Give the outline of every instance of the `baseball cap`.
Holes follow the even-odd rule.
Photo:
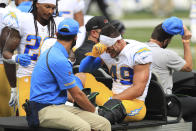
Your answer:
[[[184,31],[183,24],[182,20],[177,17],[173,17],[175,16],[168,18],[162,23],[162,27],[164,31],[171,35],[178,35],[176,34],[184,35]]]
[[[113,20],[109,22],[111,23],[110,24],[114,26],[121,34],[124,34],[126,28],[125,27],[125,26],[121,21],[117,20]]]
[[[65,19],[59,23],[58,28],[58,33],[62,35],[76,35],[79,31],[79,23],[75,20],[71,18],[66,18],[68,19]],[[63,29],[67,29],[68,31],[67,32],[60,30]]]
[[[86,25],[85,24],[86,30],[87,32],[95,29],[99,29],[103,28],[107,23],[108,25],[108,19],[107,21],[106,17],[102,16],[95,16],[89,20]]]

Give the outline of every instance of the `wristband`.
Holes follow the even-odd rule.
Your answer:
[[[97,107],[99,106],[95,107],[95,112],[93,113],[98,114],[99,107]]]
[[[15,61],[16,64],[16,58],[17,54],[16,54],[14,55],[13,55],[11,59],[13,60],[11,61]]]
[[[16,60],[15,60],[17,55],[15,55],[17,54],[13,55],[11,59],[7,59],[3,57],[3,61],[10,64],[16,64]]]
[[[16,90],[16,87],[11,87],[11,92],[16,92],[17,88]]]

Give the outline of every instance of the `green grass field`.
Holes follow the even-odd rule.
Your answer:
[[[128,20],[135,19],[147,19],[160,18],[159,16],[152,15],[154,14],[149,10],[141,10],[143,11],[131,12],[125,12],[124,17],[123,15],[122,19],[130,19]],[[180,10],[182,11],[178,10],[176,10],[170,15],[172,16],[176,16],[182,18],[188,18],[189,16],[189,10]],[[167,17],[162,17],[162,18],[166,18]],[[170,16],[166,16],[168,17]]]
[[[143,42],[147,42],[150,38],[151,34],[153,30],[153,28],[130,28],[126,29],[126,34],[125,32],[124,38],[128,39],[132,39],[137,40]],[[171,42],[168,47],[169,48],[172,50],[177,51],[177,53],[183,57],[183,53],[184,53],[183,49],[183,45],[181,40],[181,36],[179,35],[173,37]],[[194,70],[196,70],[196,57],[194,57],[196,54],[195,55],[196,49],[196,44],[192,44],[191,42],[191,47],[193,59]]]

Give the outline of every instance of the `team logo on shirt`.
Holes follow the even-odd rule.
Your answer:
[[[63,25],[63,27],[70,27],[67,25]]]
[[[64,84],[65,86],[69,86],[74,84],[76,81],[74,79],[72,82]]]
[[[5,22],[6,19],[10,20],[8,19],[12,19],[14,21],[16,21],[14,22],[18,25],[16,26],[19,26],[17,17],[15,13],[16,12],[10,11],[9,10],[8,14],[6,14],[3,18]],[[15,23],[9,23],[13,25]]]

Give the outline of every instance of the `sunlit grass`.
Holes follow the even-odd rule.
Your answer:
[[[130,12],[124,12],[124,15],[120,18],[118,18],[122,20],[123,19],[129,20],[134,19],[146,19],[161,18],[166,18],[170,16],[168,16],[162,17],[153,15],[152,11],[148,10],[143,10],[139,11],[133,12],[128,11]],[[182,18],[188,18],[189,16],[189,12],[191,11],[187,10],[176,10],[170,15],[172,16],[176,16]],[[95,11],[97,12],[90,12],[87,14],[95,16],[98,15],[102,15],[102,12],[101,14],[100,10]]]

